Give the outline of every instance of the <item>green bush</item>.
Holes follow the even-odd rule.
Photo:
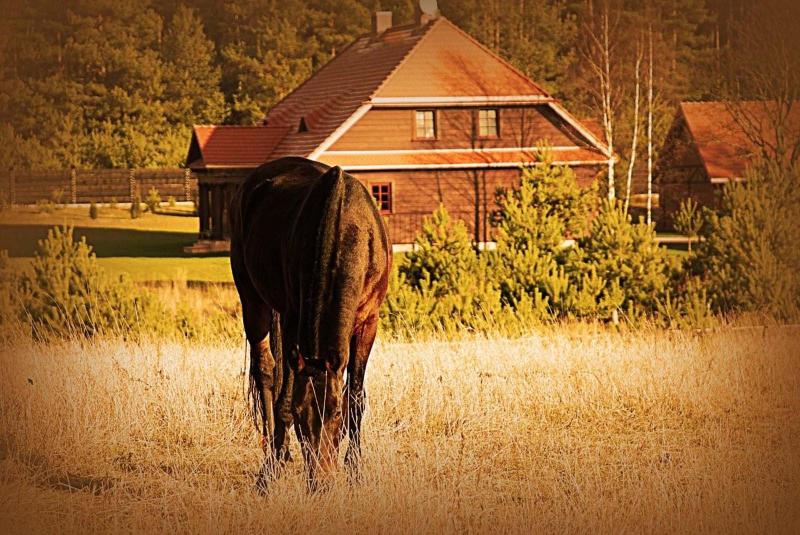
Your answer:
[[[23,272],[18,280],[18,314],[22,322],[30,326],[33,336],[40,339],[55,336],[89,336],[100,333],[128,334],[138,332],[151,332],[157,330],[160,324],[156,305],[147,293],[140,292],[126,276],[116,280],[107,276],[98,265],[95,255],[84,239],[74,241],[72,227],[56,227],[48,231],[47,237],[39,242],[32,264],[32,270]]]
[[[174,196],[168,196],[167,204],[169,208],[175,208],[177,205],[176,200]]]
[[[535,166],[524,168],[519,188],[500,189],[495,196],[498,208],[493,217],[497,247],[493,261],[492,272],[505,304],[515,307],[525,298],[536,304],[536,310],[540,310],[543,317],[566,315],[569,311],[571,286],[565,265],[569,258],[569,252],[564,246],[566,238],[583,232],[593,204],[595,191],[580,189],[571,167],[553,165],[550,152],[543,148],[542,156]]]
[[[116,197],[112,197],[108,205],[108,208],[111,209],[116,209],[117,207],[117,199]]]
[[[689,239],[688,244],[688,250],[690,254],[692,250],[692,243],[698,236],[703,224],[703,217],[702,213],[698,208],[698,204],[692,198],[688,198],[681,202],[679,209],[675,215],[674,220],[674,226],[676,231],[684,235]]]
[[[654,226],[642,222],[632,223],[630,215],[626,214],[620,203],[606,200],[591,224],[587,235],[577,241],[577,248],[571,252],[573,274],[581,277],[579,284],[592,286],[591,294],[598,290],[596,294],[594,313],[601,317],[610,318],[617,310],[632,318],[657,311],[658,305],[664,297],[674,270],[679,269],[678,265],[669,259],[666,250],[657,244]]]
[[[708,290],[709,298],[715,310],[721,312],[748,311],[763,312],[781,319],[798,317],[800,309],[800,235],[800,167],[787,168],[776,162],[755,162],[746,173],[744,182],[730,182],[723,188],[720,213],[708,213],[701,234],[702,238],[692,262],[692,271],[700,276]]]
[[[450,331],[464,329],[479,330],[495,315],[501,313],[500,294],[492,287],[485,258],[478,256],[470,241],[467,229],[463,221],[452,221],[445,207],[441,206],[430,217],[425,219],[421,230],[415,239],[414,250],[406,255],[392,275],[389,292],[382,311],[382,324],[394,333],[409,332]]]
[[[99,211],[97,206],[95,202],[91,202],[89,209],[89,217],[92,219],[97,219],[99,215]]]
[[[147,195],[145,199],[145,203],[150,213],[156,213],[160,209],[161,205],[161,198],[159,193],[156,188],[150,188]]]

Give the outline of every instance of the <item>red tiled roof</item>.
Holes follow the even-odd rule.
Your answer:
[[[369,34],[360,37],[271,109],[261,127],[195,127],[188,160],[191,166],[242,166],[255,165],[284,156],[317,156],[326,147],[325,142],[357,118],[359,109],[366,110],[372,98],[394,99],[411,97],[452,98],[489,96],[503,98],[514,97],[541,98],[549,102],[551,97],[535,83],[445,18],[439,16],[424,26],[413,25],[393,27],[377,36]],[[307,129],[300,129],[301,118]]]
[[[252,167],[257,166],[267,161],[276,146],[285,136],[289,129],[284,126],[275,127],[253,126],[228,126],[194,125],[187,165],[191,167]]]
[[[276,158],[288,155],[307,156],[356,111],[376,90],[435,23],[423,27],[411,26],[393,27],[377,37],[370,35],[361,36],[269,111],[265,121],[269,125],[287,125],[295,128],[279,145],[271,157]],[[309,132],[296,133],[296,127],[303,116],[308,116]]]
[[[776,104],[769,102],[751,101],[733,105],[723,102],[682,102],[680,108],[698,151],[709,178],[739,178],[744,176],[746,167],[753,155],[759,153],[759,147],[747,133],[753,134],[769,143],[774,143],[775,133],[772,124],[772,108]],[[795,103],[792,107],[787,123],[787,139],[800,139],[800,103]]]
[[[431,25],[425,37],[406,59],[375,93],[376,98],[424,96],[428,97],[479,96],[533,96],[550,97],[543,89],[504,60],[445,18],[439,17]]]
[[[387,168],[414,168],[459,166],[460,167],[515,167],[521,164],[536,161],[537,150],[468,151],[462,150],[447,150],[429,151],[421,150],[419,151],[357,151],[325,152],[319,157],[320,161],[329,165],[338,165],[345,169]],[[553,151],[552,155],[554,162],[563,163],[605,164],[609,159],[596,150],[576,148],[577,149]]]

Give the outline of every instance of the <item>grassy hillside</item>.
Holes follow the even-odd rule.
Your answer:
[[[0,355],[0,522],[4,532],[169,531],[214,532],[626,532],[793,532],[800,528],[800,469],[796,460],[800,441],[800,338],[796,329],[728,330],[703,335],[658,331],[624,335],[584,328],[554,328],[524,339],[417,343],[378,343],[367,374],[368,410],[364,426],[363,481],[350,485],[343,474],[328,494],[308,495],[298,460],[265,498],[254,492],[254,477],[262,455],[244,401],[244,347],[175,345],[162,343],[128,344],[111,339],[54,346],[10,347]]]

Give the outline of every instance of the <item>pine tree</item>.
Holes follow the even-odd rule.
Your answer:
[[[567,238],[582,234],[596,193],[592,189],[584,190],[578,186],[573,170],[566,166],[553,165],[550,152],[543,148],[541,159],[537,164],[524,169],[519,188],[498,191],[496,198],[499,209],[494,215],[495,235],[497,247],[493,264],[493,274],[502,293],[504,303],[512,305],[526,298],[547,302],[556,314],[566,313],[568,308],[566,298],[569,291],[569,279],[564,265],[567,259],[564,243]]]

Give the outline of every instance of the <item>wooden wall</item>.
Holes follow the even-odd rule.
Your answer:
[[[440,171],[353,172],[357,177],[369,188],[370,184],[378,182],[388,182],[392,183],[393,212],[384,216],[392,239],[396,243],[410,243],[421,226],[423,218],[431,214],[442,202],[452,216],[464,220],[472,235],[480,241],[492,241],[492,231],[489,219],[491,212],[496,208],[495,193],[499,187],[510,187],[519,184],[520,169],[503,169]],[[599,173],[605,170],[603,166],[575,166],[579,186],[588,187]]]
[[[329,150],[382,150],[405,149],[460,148],[482,147],[486,148],[503,147],[536,146],[539,142],[546,141],[553,146],[585,146],[585,142],[579,140],[569,128],[562,124],[550,109],[540,106],[511,106],[498,109],[500,130],[498,139],[477,139],[472,127],[477,118],[477,108],[443,108],[437,110],[437,140],[414,140],[415,110],[406,108],[386,109],[372,109],[333,145]]]
[[[688,128],[682,118],[678,116],[669,131],[656,166],[656,177],[659,193],[660,217],[658,224],[659,230],[674,230],[674,216],[685,199],[691,198],[701,206],[718,209],[722,185],[711,183]]]

